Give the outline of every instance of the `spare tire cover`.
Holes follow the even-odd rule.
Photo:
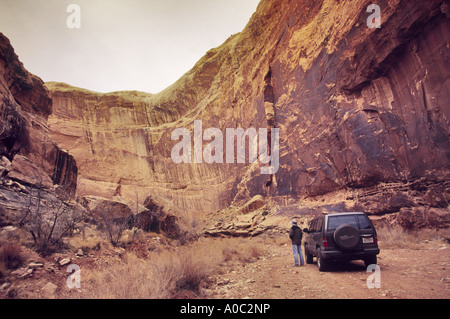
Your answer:
[[[335,243],[340,247],[343,249],[350,249],[354,248],[358,245],[359,241],[359,230],[355,227],[352,225],[348,224],[344,224],[337,227],[333,235]]]

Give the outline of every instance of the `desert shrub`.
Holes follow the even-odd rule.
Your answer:
[[[9,269],[14,269],[19,267],[24,262],[23,258],[21,254],[21,250],[20,246],[14,243],[3,243],[0,247],[0,263],[2,264],[4,268]]]
[[[192,256],[187,252],[180,253],[173,251],[166,251],[162,253],[153,253],[146,259],[142,259],[133,254],[127,254],[127,258],[123,261],[119,261],[100,271],[86,271],[84,277],[84,283],[89,286],[84,291],[83,297],[87,298],[128,299],[157,299],[172,298],[177,295],[180,291],[190,291],[197,295],[201,295],[201,284],[209,274],[211,268],[206,265],[204,259],[197,255]]]
[[[125,230],[129,229],[130,225],[130,218],[122,217],[114,217],[110,211],[104,210],[99,210],[92,217],[95,222],[98,226],[98,228],[106,237],[109,242],[115,246],[118,246]]]
[[[258,240],[253,239],[229,238],[231,239],[226,239],[221,242],[221,244],[219,240],[218,244],[222,253],[223,262],[237,260],[243,262],[250,262],[256,260],[264,253],[263,242]]]
[[[443,232],[439,232],[436,230],[429,229],[413,230],[406,230],[399,225],[384,225],[377,228],[378,241],[381,248],[398,248],[419,249],[423,248],[423,245],[429,242],[433,242],[439,244],[444,244],[447,235],[445,231]]]
[[[259,258],[263,253],[263,248],[259,245],[253,245],[248,248],[249,256],[253,258]]]
[[[174,298],[185,296],[192,296],[203,297],[202,287],[208,282],[209,278],[220,272],[222,264],[229,254],[230,260],[240,262],[249,261],[253,258],[258,258],[264,251],[260,242],[256,240],[231,238],[233,239],[203,239],[184,246],[172,247],[162,250],[149,252],[146,258],[140,258],[132,253],[127,253],[127,257],[99,270],[85,270],[83,277],[84,286],[82,296],[84,298],[102,298],[151,299]]]
[[[176,222],[177,226],[178,232],[177,236],[175,237],[181,245],[186,245],[196,241],[201,237],[203,230],[204,226],[196,214],[192,212],[185,212],[184,216],[177,216]]]
[[[399,246],[404,244],[406,235],[405,231],[400,227],[388,226],[382,226],[377,229],[377,234],[379,245],[385,247],[385,248],[394,247],[399,247]]]
[[[230,261],[234,258],[232,257],[237,254],[237,250],[233,247],[223,247],[222,249],[222,253],[223,261]]]
[[[108,265],[100,270],[96,270],[88,269],[83,271],[82,284],[82,289],[81,298],[120,299],[144,299],[157,297],[153,293],[155,288],[151,279],[151,271],[148,263],[129,253],[124,261],[117,261]]]
[[[19,223],[19,227],[29,233],[38,252],[44,255],[48,254],[59,248],[62,244],[62,237],[72,235],[75,228],[84,218],[84,213],[79,207],[71,206],[58,197],[50,199],[44,197],[44,192],[39,189],[29,193],[29,204],[26,210],[22,212]]]
[[[283,246],[286,244],[290,244],[291,242],[289,238],[286,234],[278,235],[270,235],[264,234],[258,237],[259,242],[263,245],[272,245]]]
[[[201,293],[200,292],[200,287],[201,283],[205,280],[212,271],[212,264],[210,263],[201,256],[199,252],[193,255],[188,252],[183,252],[179,257],[178,261],[179,263],[177,271],[178,272],[176,282],[176,289],[187,290],[192,291],[197,294]]]
[[[102,229],[104,230],[108,240],[115,246],[119,245],[119,243],[123,233],[127,228],[128,227],[126,223],[121,221],[117,221],[112,219],[105,219],[104,222]]]
[[[67,242],[69,246],[75,250],[81,248],[84,252],[88,252],[92,250],[94,251],[99,250],[102,244],[106,244],[106,242],[102,235],[102,233],[93,226],[88,224],[85,224],[80,227],[81,231],[73,236],[68,238]]]
[[[396,248],[419,249],[422,247],[423,236],[420,236],[420,232],[414,231],[409,231],[405,229],[399,225],[384,225],[377,228],[377,234],[379,246],[382,248]]]

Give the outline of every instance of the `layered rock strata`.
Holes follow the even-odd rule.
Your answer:
[[[75,196],[77,184],[77,168],[75,160],[69,153],[58,147],[49,132],[47,125],[48,116],[52,113],[52,102],[47,89],[41,79],[27,71],[19,60],[7,38],[0,32],[0,194],[0,208],[6,216],[8,211],[20,212],[29,208],[31,202],[38,196],[49,203],[59,202],[59,198],[69,200]]]
[[[79,194],[132,199],[135,193],[160,195],[183,211],[215,212],[232,204],[239,205],[258,195],[281,205],[338,191],[355,193],[358,199],[370,198],[365,191],[379,186],[381,198],[392,197],[391,203],[373,204],[350,200],[344,209],[370,206],[373,214],[393,213],[409,207],[447,208],[449,199],[450,128],[450,70],[448,66],[450,51],[449,4],[445,1],[380,1],[381,28],[369,28],[367,20],[371,13],[366,11],[371,2],[367,0],[349,1],[325,0],[321,1],[263,0],[243,31],[230,37],[224,44],[211,50],[187,73],[177,82],[162,92],[154,95],[137,92],[120,92],[100,94],[58,83],[47,83],[54,103],[54,111],[49,120],[53,138],[74,156],[79,166]],[[232,164],[175,164],[171,158],[171,150],[177,141],[171,141],[171,134],[175,128],[188,128],[192,133],[194,120],[201,120],[204,128],[219,128],[223,133],[228,128],[278,128],[280,139],[280,168],[274,175],[260,175],[261,163]],[[398,183],[410,186],[398,190],[395,196],[389,190]],[[405,198],[404,205],[394,198]]]

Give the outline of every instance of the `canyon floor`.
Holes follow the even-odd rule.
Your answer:
[[[450,298],[450,245],[442,243],[438,244],[430,242],[415,248],[396,248],[382,249],[378,259],[381,272],[381,287],[369,289],[367,285],[367,279],[371,274],[367,273],[363,261],[337,264],[332,267],[326,272],[319,272],[315,260],[313,264],[306,264],[302,267],[295,267],[290,244],[272,244],[267,246],[267,254],[254,262],[231,267],[223,274],[218,277],[217,284],[207,291],[208,298],[293,299],[327,299],[331,298],[358,299],[383,299]]]
[[[0,299],[7,298],[30,299],[38,298],[67,299],[116,298],[123,299],[196,298],[207,299],[414,299],[450,299],[450,244],[448,234],[424,240],[410,235],[404,236],[399,244],[380,241],[381,252],[378,258],[381,287],[368,289],[367,280],[371,274],[367,272],[362,261],[335,264],[326,272],[319,272],[316,263],[295,267],[289,239],[284,233],[269,236],[264,235],[253,238],[203,238],[197,242],[182,246],[164,243],[164,238],[147,237],[139,242],[133,242],[124,248],[118,248],[103,242],[84,254],[75,253],[73,249],[43,258],[31,250],[22,251],[28,257],[24,266],[4,277],[0,286]],[[200,289],[177,290],[171,294],[167,293],[174,279],[180,278],[186,271],[195,278],[201,278]],[[81,269],[81,289],[67,289],[67,280],[70,274],[67,269],[69,264],[77,264]],[[162,280],[170,272],[173,278],[166,281]],[[151,273],[159,270],[152,280]],[[213,269],[206,273],[203,268]]]

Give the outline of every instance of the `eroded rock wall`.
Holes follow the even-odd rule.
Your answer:
[[[233,204],[244,203],[258,194],[281,204],[339,191],[352,192],[356,194],[344,208],[366,208],[373,214],[398,212],[402,207],[415,206],[444,208],[448,206],[450,149],[449,131],[450,103],[449,61],[450,51],[449,5],[447,1],[379,1],[381,12],[381,28],[370,29],[367,25],[369,0],[349,1],[325,0],[321,1],[263,0],[243,31],[230,37],[224,44],[211,50],[182,78],[163,92],[153,95],[136,92],[96,93],[57,83],[47,83],[54,102],[54,110],[49,120],[53,138],[73,155],[79,166],[79,194],[133,199],[136,193],[161,195],[182,210],[213,212]],[[175,164],[171,159],[171,150],[177,141],[170,140],[174,128],[183,127],[193,130],[193,120],[202,120],[203,129],[214,127],[225,132],[226,128],[280,128],[280,168],[274,176],[260,174],[260,164]],[[399,189],[399,198],[406,198],[403,206],[392,199],[392,205],[376,205],[376,201],[392,196],[390,190],[398,183],[408,186]],[[368,194],[373,187],[379,189],[378,197]]]
[[[19,60],[7,38],[0,32],[0,176],[0,207],[2,211],[7,210],[18,212],[29,207],[32,200],[39,191],[42,198],[47,198],[49,202],[57,201],[56,195],[67,200],[75,196],[77,184],[77,166],[74,158],[56,144],[49,132],[47,125],[48,116],[52,113],[52,102],[47,89],[41,79],[27,71]]]

